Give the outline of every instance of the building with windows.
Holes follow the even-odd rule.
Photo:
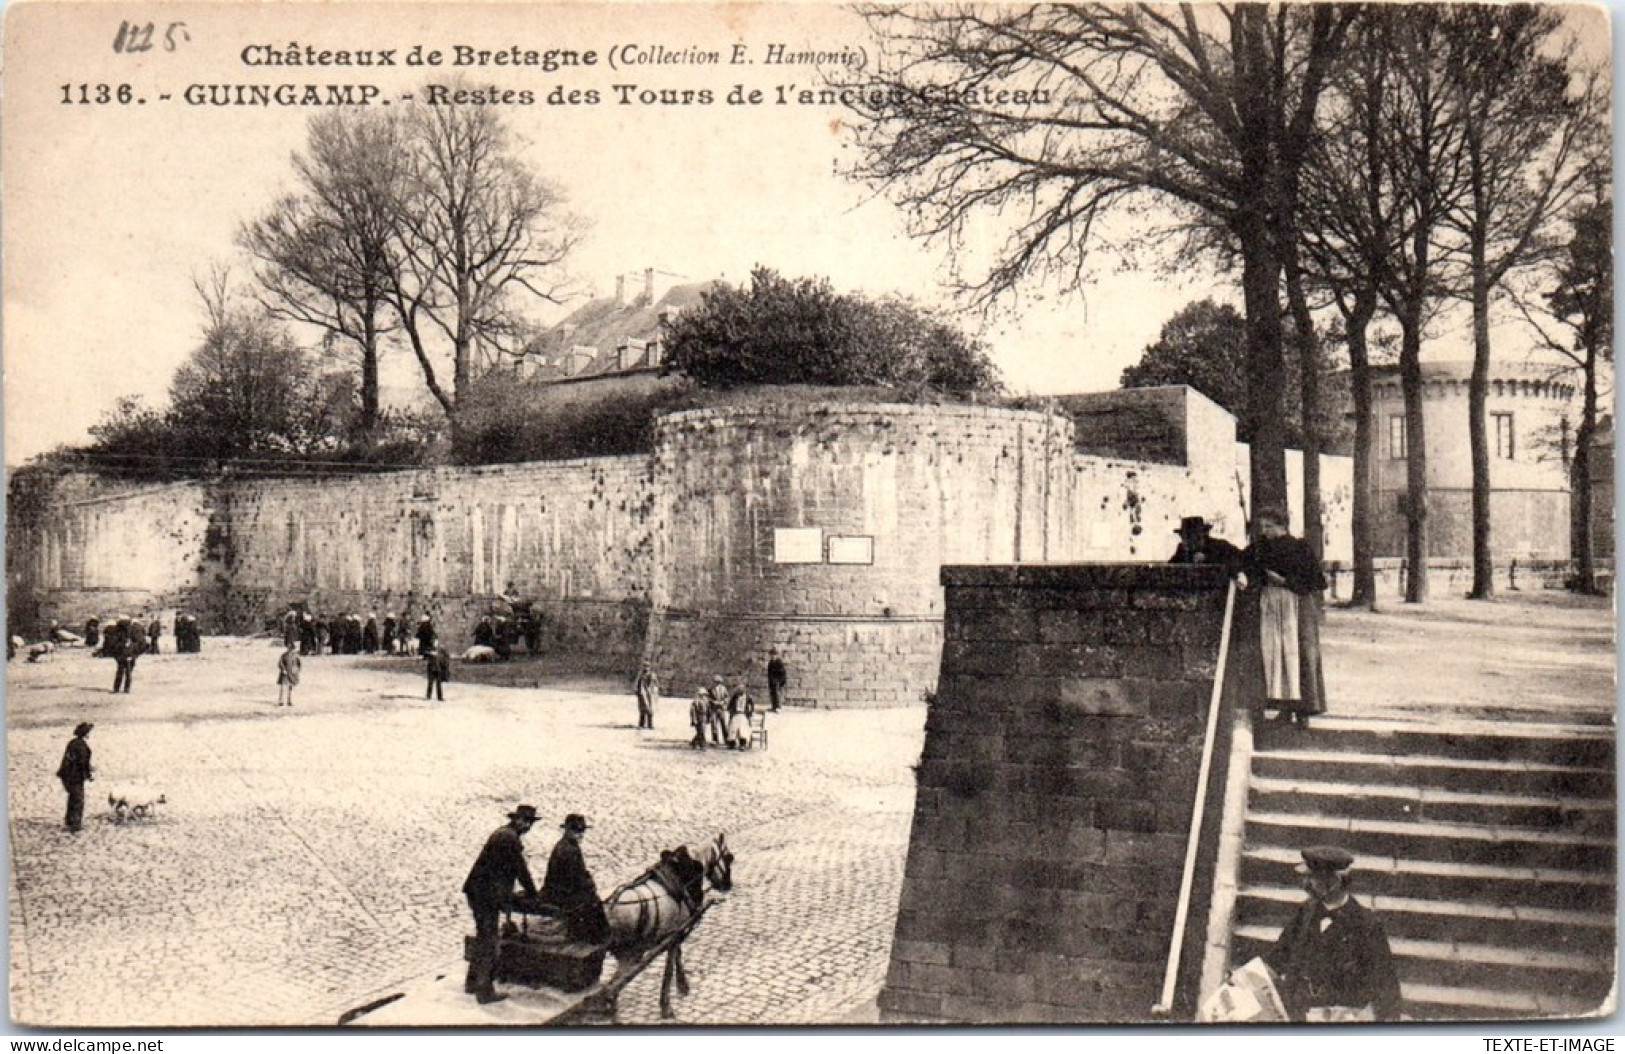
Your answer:
[[[1490,460],[1492,550],[1497,561],[1561,561],[1570,558],[1570,467],[1574,386],[1548,366],[1536,363],[1493,364],[1486,407]],[[1466,361],[1422,363],[1430,557],[1470,558],[1472,551],[1472,466],[1469,434],[1468,391],[1472,365]],[[1375,488],[1373,536],[1377,557],[1403,557],[1406,537],[1407,465],[1413,444],[1406,427],[1404,399],[1397,365],[1373,370],[1371,453]]]

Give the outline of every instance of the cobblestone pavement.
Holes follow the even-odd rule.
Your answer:
[[[725,832],[736,855],[734,892],[710,912],[684,950],[693,994],[675,1001],[679,1023],[815,1023],[840,1021],[873,997],[884,978],[902,875],[925,711],[789,711],[772,718],[770,751],[690,751],[684,697],[663,700],[654,732],[638,733],[630,692],[499,688],[453,681],[445,704],[425,703],[417,661],[329,657],[307,659],[295,709],[275,708],[275,647],[267,641],[209,638],[202,655],[143,657],[133,694],[110,695],[112,663],[69,651],[40,664],[10,663],[7,683],[12,1021],[59,1028],[332,1025],[342,1011],[457,960],[471,924],[459,885],[484,839],[516,801],[534,802],[547,818],[526,840],[538,882],[555,833],[552,817],[579,810],[594,822],[584,848],[602,891],[636,876],[665,849]],[[87,824],[78,836],[60,829],[65,795],[52,774],[78,720],[92,720],[97,779],[87,789]],[[169,798],[156,820],[114,825],[106,809],[106,791],[124,781],[149,785]],[[623,993],[619,1021],[657,1024],[658,963]]]

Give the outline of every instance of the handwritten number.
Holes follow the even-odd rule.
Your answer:
[[[151,49],[154,24],[149,22],[144,25],[134,25],[122,20],[113,45],[114,53],[131,53],[144,52]]]
[[[112,47],[115,53],[137,53],[149,51],[153,48],[153,40],[156,28],[154,23],[135,24],[122,20]],[[188,43],[192,40],[185,22],[173,22],[168,24],[163,35],[164,51],[174,52],[182,43]]]

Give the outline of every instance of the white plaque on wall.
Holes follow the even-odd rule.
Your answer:
[[[774,562],[778,564],[823,563],[823,542],[821,528],[775,528],[774,533]]]
[[[828,560],[830,564],[852,564],[869,565],[873,563],[873,536],[830,536]]]

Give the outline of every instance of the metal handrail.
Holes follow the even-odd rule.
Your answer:
[[[1171,1012],[1174,998],[1195,871],[1220,704],[1223,694],[1237,582],[1232,577],[1228,584],[1215,677],[1210,701],[1180,890],[1160,1001],[1152,1009],[1153,1015],[1162,1016]]]

